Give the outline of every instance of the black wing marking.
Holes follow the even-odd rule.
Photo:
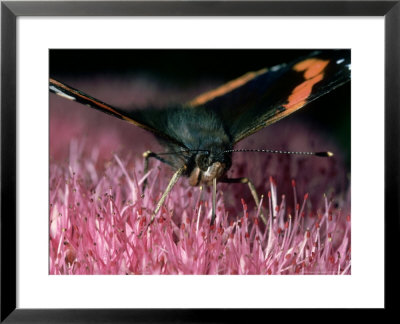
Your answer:
[[[350,50],[327,50],[325,51],[317,51],[288,64],[283,64],[270,68],[248,73],[218,88],[200,95],[188,103],[188,107],[204,107],[212,110],[220,116],[235,143],[265,127],[289,115],[307,104],[350,80]]]
[[[126,111],[111,106],[83,92],[54,79],[50,78],[49,83],[49,90],[58,95],[67,99],[72,100],[100,111],[126,121],[134,125],[142,128],[154,134],[161,139],[184,148],[185,146],[180,142],[153,126],[151,120],[166,114],[160,110],[140,110]]]

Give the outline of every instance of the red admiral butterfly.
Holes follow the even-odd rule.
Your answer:
[[[181,176],[188,176],[190,185],[195,186],[213,184],[213,223],[215,215],[216,182],[236,182],[247,183],[257,205],[259,201],[255,188],[247,178],[228,178],[226,174],[232,164],[232,153],[239,151],[250,151],[295,154],[306,154],[318,156],[331,156],[330,152],[288,152],[268,150],[234,150],[235,144],[265,127],[291,114],[312,101],[349,81],[350,77],[350,50],[327,50],[323,51],[315,51],[294,61],[247,73],[211,91],[205,93],[184,104],[166,109],[153,108],[132,110],[122,110],[109,105],[65,84],[50,78],[50,92],[78,102],[126,121],[153,133],[166,149],[164,153],[145,152],[145,172],[147,172],[149,158],[155,158],[176,170],[151,217],[150,223],[153,221],[169,192]]]

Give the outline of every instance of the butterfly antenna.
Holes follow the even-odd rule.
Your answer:
[[[169,152],[155,153],[158,155],[171,155],[184,153],[193,152],[206,152],[210,153],[209,152],[208,150],[190,149],[186,149],[188,150],[175,151],[173,152]]]
[[[238,149],[234,150],[228,150],[224,151],[225,153],[238,152],[257,152],[266,153],[279,154],[300,155],[309,155],[321,157],[331,157],[334,155],[333,153],[328,151],[324,152],[306,152],[286,151],[279,150],[259,149]]]

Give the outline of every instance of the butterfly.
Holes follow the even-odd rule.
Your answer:
[[[261,149],[257,150],[234,150],[235,145],[245,138],[293,113],[323,95],[350,81],[351,71],[350,50],[326,50],[311,52],[290,62],[249,72],[210,91],[204,93],[185,103],[164,109],[154,108],[127,110],[114,107],[50,77],[49,90],[53,93],[111,115],[153,133],[166,151],[159,153],[148,151],[143,154],[145,161],[145,173],[147,173],[150,158],[156,159],[170,166],[175,172],[151,216],[150,225],[163,204],[168,194],[181,176],[188,176],[190,186],[212,185],[213,199],[211,225],[215,221],[216,187],[217,182],[236,183],[244,183],[248,185],[255,202],[259,206],[259,199],[254,186],[248,178],[228,178],[227,172],[232,165],[232,152],[249,151],[294,154],[306,154],[320,156],[331,156],[331,152],[287,152]],[[146,181],[143,186],[143,192],[146,186]],[[264,222],[265,218],[261,215]]]

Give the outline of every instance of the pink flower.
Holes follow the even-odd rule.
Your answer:
[[[347,171],[340,157],[340,150],[313,130],[289,120],[285,120],[262,131],[241,142],[239,148],[266,148],[299,151],[332,150],[336,155],[329,159],[310,157],[285,156],[256,153],[235,153],[232,168],[227,175],[231,177],[246,176],[253,180],[259,195],[263,195],[261,206],[256,206],[246,184],[218,184],[216,223],[210,227],[211,211],[211,193],[209,188],[190,187],[186,179],[180,179],[171,192],[152,225],[146,230],[152,213],[172,174],[168,166],[152,160],[149,174],[144,176],[141,153],[147,150],[162,151],[151,136],[131,125],[57,97],[52,96],[50,115],[50,145],[49,274],[285,274],[351,274],[351,245],[350,188]],[[141,186],[146,176],[149,184],[143,196]],[[267,225],[260,219],[260,208],[266,217]],[[128,88],[121,100],[129,95]],[[107,101],[107,87],[103,99]]]
[[[313,192],[313,198],[296,184],[295,180],[290,181],[291,193],[278,194],[282,182],[270,177],[262,190],[267,192],[261,203],[268,221],[266,227],[260,218],[260,212],[247,193],[247,188],[239,185],[219,186],[217,197],[217,216],[215,225],[210,226],[211,210],[211,194],[207,188],[202,191],[198,188],[188,187],[186,180],[180,180],[173,189],[153,224],[146,230],[153,210],[169,180],[170,170],[155,161],[148,176],[148,187],[142,197],[141,188],[144,178],[142,160],[134,156],[119,157],[115,154],[111,160],[99,159],[96,146],[91,146],[92,153],[83,142],[72,141],[70,147],[69,162],[50,163],[50,274],[351,274],[349,197],[339,202],[340,208],[335,205],[335,199]],[[227,209],[226,198],[245,193],[242,199],[233,199]],[[321,201],[316,207],[312,200]]]

